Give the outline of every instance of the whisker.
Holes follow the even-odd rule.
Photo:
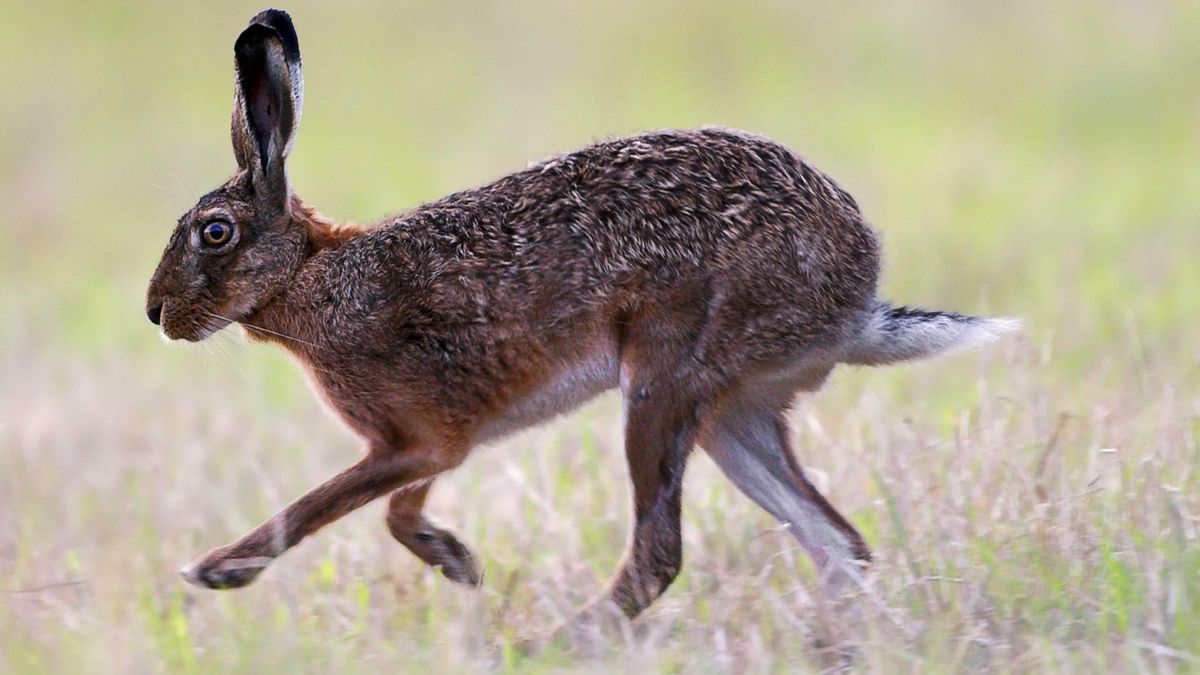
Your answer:
[[[206,311],[205,313],[213,317],[232,323],[239,323],[249,329],[255,330],[274,335],[306,345],[315,348],[320,348],[316,344],[288,335],[257,326],[244,322],[238,322],[224,316],[211,312]],[[310,362],[305,364],[309,370],[330,374],[336,374],[336,371],[321,367]],[[231,343],[236,344],[243,349],[247,349],[246,345],[235,339],[231,336],[226,335],[222,337]],[[219,330],[212,335],[221,335]]]
[[[246,344],[236,338],[232,335],[223,331],[219,331],[211,336],[217,338],[225,345],[234,347],[247,353],[249,350]]]
[[[217,341],[206,341],[211,343],[222,356],[226,362],[230,364],[236,369],[246,382],[252,382],[253,380],[248,371],[243,367],[229,350],[228,344],[237,344],[241,345],[228,336],[219,332],[213,336],[220,335],[221,339]]]
[[[168,186],[160,182],[154,182],[150,185],[171,201],[171,207],[177,210],[185,211],[189,208],[188,203],[192,202],[195,191],[191,190],[185,183],[182,176],[176,172],[170,172],[169,176],[174,180],[174,185]]]
[[[205,313],[213,317],[232,323],[239,323],[249,329],[254,330],[273,335],[290,340],[312,347],[317,348],[318,345],[287,334],[282,333],[251,324],[244,321],[239,321],[211,312],[206,311]]]

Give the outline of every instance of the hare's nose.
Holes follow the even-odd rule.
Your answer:
[[[152,323],[156,325],[160,324],[162,308],[162,303],[157,304],[147,308],[147,316]]]

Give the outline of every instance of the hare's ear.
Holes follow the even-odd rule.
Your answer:
[[[254,17],[235,42],[236,87],[232,126],[232,138],[235,156],[240,167],[250,172],[256,189],[271,197],[287,200],[287,184],[284,162],[292,147],[301,115],[303,88],[299,43],[290,17],[284,11],[269,9]]]

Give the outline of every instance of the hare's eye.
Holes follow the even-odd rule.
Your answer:
[[[224,221],[213,221],[204,226],[202,233],[202,239],[204,244],[208,246],[220,246],[225,244],[231,239],[233,232],[232,226],[228,223]]]

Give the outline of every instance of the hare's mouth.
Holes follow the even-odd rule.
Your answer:
[[[228,324],[214,321],[201,321],[187,326],[179,327],[172,325],[164,325],[160,332],[163,337],[170,341],[180,340],[191,342],[199,342],[204,340],[221,330]]]
[[[203,340],[239,320],[241,317],[233,317],[222,314],[218,314],[213,312],[204,311],[205,320],[198,326],[196,341]]]
[[[190,342],[198,342],[204,340],[229,325],[233,320],[221,315],[202,310],[198,314],[187,311],[172,311],[171,303],[163,303],[160,313],[160,335],[169,340],[182,340]]]

